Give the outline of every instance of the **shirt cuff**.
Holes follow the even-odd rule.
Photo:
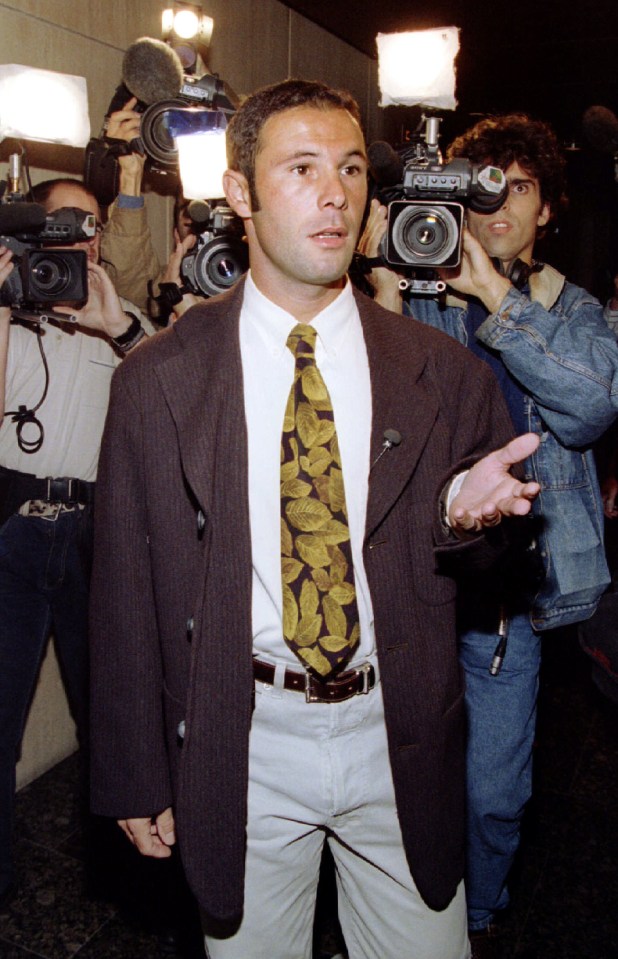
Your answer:
[[[465,470],[460,473],[456,474],[444,488],[440,497],[440,520],[443,527],[446,532],[450,531],[452,528],[449,518],[449,512],[452,502],[459,492],[467,475],[470,470]]]
[[[144,196],[131,196],[120,193],[117,198],[117,207],[127,209],[141,209],[144,205]]]

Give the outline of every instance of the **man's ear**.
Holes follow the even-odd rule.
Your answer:
[[[250,218],[252,213],[249,186],[246,177],[239,171],[228,169],[223,176],[223,188],[228,204],[237,215],[244,219]]]
[[[537,228],[541,228],[547,225],[550,219],[551,215],[551,208],[549,203],[545,202],[542,207],[537,222]]]

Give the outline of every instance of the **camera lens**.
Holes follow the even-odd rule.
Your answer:
[[[27,251],[24,255],[20,268],[23,285],[23,302],[28,305],[83,304],[88,298],[87,275],[87,256],[84,250],[40,249]]]
[[[395,220],[392,227],[392,244],[397,254],[404,263],[441,265],[449,258],[457,246],[459,235],[457,221],[448,207],[437,205],[417,204],[412,202],[405,205]]]
[[[149,156],[163,166],[176,166],[178,161],[178,154],[175,142],[169,128],[169,118],[171,111],[187,105],[181,100],[164,100],[149,106],[142,116],[140,134],[146,151]]]
[[[225,291],[231,287],[248,268],[248,257],[246,244],[236,238],[227,236],[215,238],[204,244],[195,256],[187,259],[192,268],[189,273],[183,268],[183,274],[197,290],[207,296],[212,296]]]
[[[71,281],[71,273],[66,262],[60,257],[53,254],[49,254],[32,264],[30,279],[30,288],[32,295],[44,298],[61,296]]]
[[[224,283],[231,282],[238,278],[238,266],[231,257],[225,255],[213,263],[214,270]]]

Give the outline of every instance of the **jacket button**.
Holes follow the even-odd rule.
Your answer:
[[[179,739],[184,740],[185,736],[186,726],[185,720],[182,720],[177,727],[177,735]]]
[[[194,619],[191,615],[187,621],[186,625],[187,639],[190,643],[192,640],[192,636],[194,628]]]
[[[204,514],[200,509],[197,514],[197,528],[200,533],[204,530],[206,523],[206,519]]]

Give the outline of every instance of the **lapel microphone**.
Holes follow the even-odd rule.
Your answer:
[[[374,462],[371,466],[370,471],[371,472],[385,452],[399,445],[402,440],[402,436],[397,430],[388,428],[383,432],[384,439],[381,450]]]

